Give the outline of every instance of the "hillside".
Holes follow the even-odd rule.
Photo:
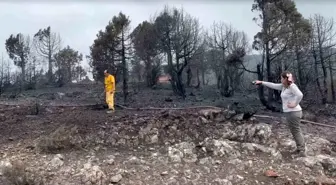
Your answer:
[[[100,95],[102,88],[92,84],[90,85],[75,85],[58,89],[53,88],[30,92],[25,92],[13,99],[2,99],[0,109],[1,152],[0,171],[0,184],[37,184],[42,181],[46,184],[88,184],[92,185],[125,184],[168,184],[172,185],[183,184],[202,184],[243,185],[266,184],[270,185],[301,184],[335,184],[336,158],[336,139],[333,128],[306,124],[301,125],[307,142],[309,157],[297,157],[290,153],[296,146],[279,114],[270,113],[264,110],[254,96],[238,94],[232,99],[222,99],[210,88],[199,92],[188,88],[188,93],[193,92],[194,96],[188,96],[187,100],[183,100],[173,95],[169,88],[161,87],[156,90],[140,89],[132,91],[130,102],[127,106],[135,109],[119,106],[114,114],[109,114],[100,106],[103,101]],[[251,117],[244,120],[239,109],[226,110],[227,106],[234,102],[239,102],[238,105],[256,110],[258,115],[267,115],[272,117]],[[321,116],[319,121],[335,126],[335,119]],[[122,105],[120,94],[117,94],[116,102]],[[224,108],[206,107],[199,107],[204,106],[220,106]],[[36,104],[35,94],[40,95]]]

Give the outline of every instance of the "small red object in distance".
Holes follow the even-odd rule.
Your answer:
[[[278,177],[280,176],[274,171],[272,170],[267,170],[266,172],[265,170],[265,176],[270,177],[275,177],[273,178]]]

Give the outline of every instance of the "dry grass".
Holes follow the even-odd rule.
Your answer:
[[[78,131],[77,127],[76,126],[72,127],[60,126],[60,127],[50,134],[45,136],[42,136],[38,141],[36,145],[38,149],[42,152],[53,153],[58,152],[62,150],[65,150],[70,149],[76,146],[75,136],[77,135]]]

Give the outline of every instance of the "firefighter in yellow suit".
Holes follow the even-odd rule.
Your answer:
[[[110,113],[114,112],[115,108],[114,107],[114,100],[115,86],[115,77],[109,73],[108,72],[106,69],[104,72],[105,78],[104,83],[105,85],[106,101],[107,104],[109,109],[108,113]]]

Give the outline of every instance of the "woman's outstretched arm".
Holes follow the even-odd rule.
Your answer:
[[[261,84],[267,87],[272,89],[279,90],[281,91],[283,87],[283,84],[279,83],[275,83],[267,82],[262,81]]]

